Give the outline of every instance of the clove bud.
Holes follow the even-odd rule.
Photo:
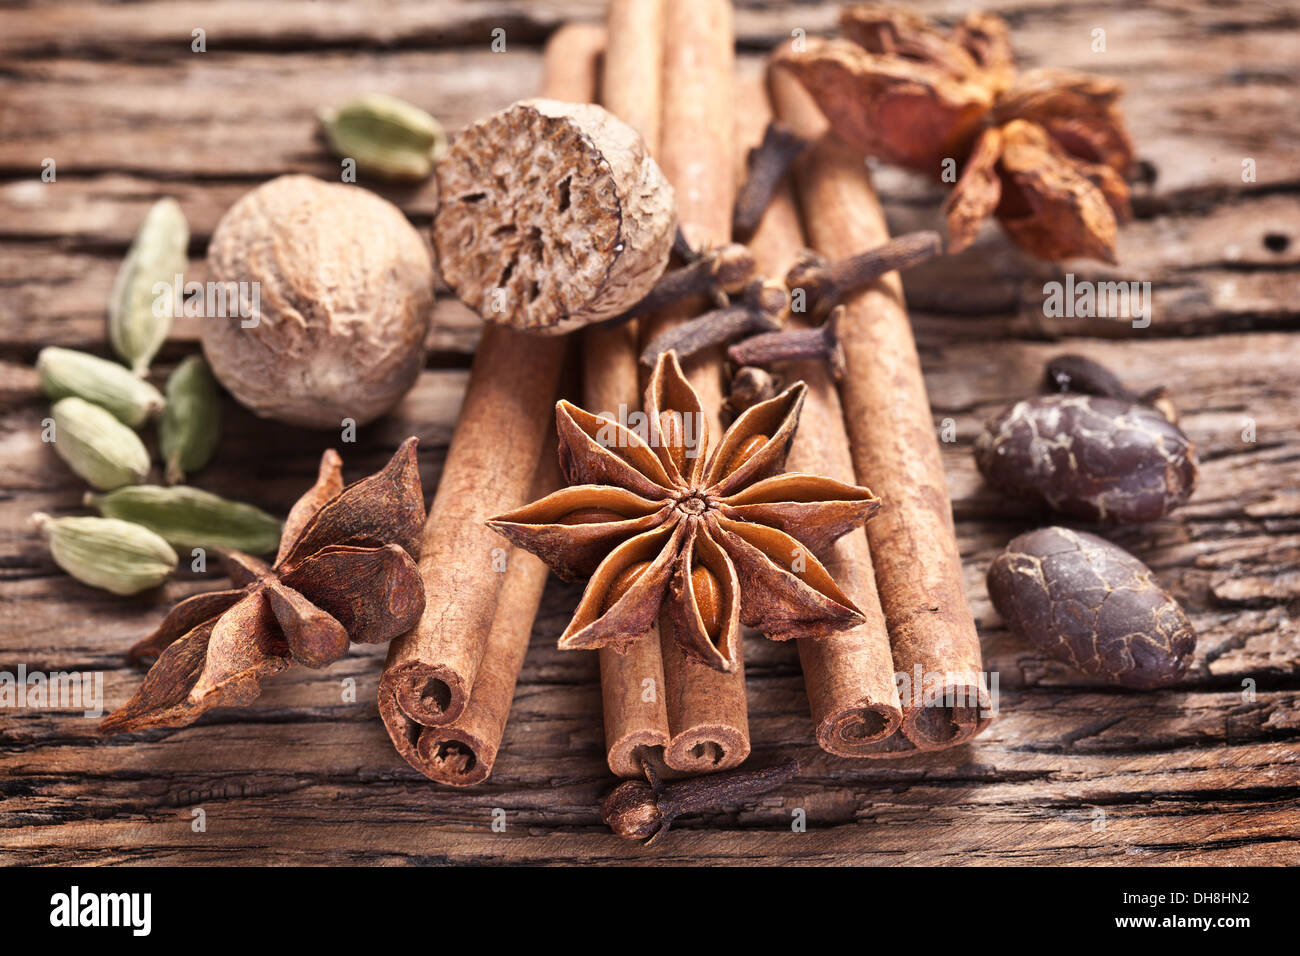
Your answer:
[[[733,375],[725,407],[733,416],[737,416],[754,405],[772,398],[778,391],[773,375],[765,369],[753,366],[745,366],[738,369]]]
[[[733,214],[732,233],[737,240],[747,241],[757,229],[777,188],[797,158],[811,145],[810,141],[799,136],[786,126],[774,120],[769,122],[759,145],[750,150],[747,156],[747,178],[737,194]]]

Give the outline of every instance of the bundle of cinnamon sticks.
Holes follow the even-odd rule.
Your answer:
[[[485,522],[488,517],[519,506],[532,495],[546,494],[560,484],[552,417],[569,343],[564,338],[536,336],[489,324],[479,344],[457,427],[424,530],[421,570],[426,592],[426,611],[415,629],[391,643],[380,685],[378,707],[393,744],[410,765],[437,782],[462,786],[482,782],[492,771],[547,576],[546,565],[526,552],[506,548]],[[594,95],[605,30],[597,27],[576,25],[562,28],[552,37],[545,54],[544,94],[561,100],[589,102]]]
[[[870,486],[886,503],[881,514],[819,555],[866,620],[852,631],[798,644],[818,742],[826,751],[845,756],[891,756],[957,745],[980,731],[990,717],[977,634],[961,585],[961,570],[936,436],[897,273],[848,300],[840,325],[848,373],[838,385],[822,362],[792,363],[779,374],[809,384],[804,417],[789,458],[789,468]],[[490,326],[478,351],[461,418],[425,528],[422,568],[427,608],[419,626],[392,645],[380,688],[380,711],[396,748],[411,765],[436,781],[460,785],[480,782],[491,772],[545,580],[544,566],[528,553],[507,550],[484,522],[556,487],[551,412],[564,365],[565,342]],[[843,258],[888,240],[883,216],[863,163],[825,134],[821,115],[793,81],[776,71],[769,83],[736,77],[731,4],[725,0],[613,0],[607,26],[567,26],[547,45],[545,95],[588,102],[600,88],[603,105],[640,133],[676,191],[680,229],[692,248],[716,246],[730,240],[733,203],[748,147],[758,141],[772,112],[817,144],[797,166],[794,184],[779,192],[749,243],[762,273],[782,276],[806,243],[830,258]],[[608,764],[620,777],[706,773],[738,766],[750,752],[743,665],[725,674],[687,658],[673,640],[646,639],[626,652],[599,651]],[[639,408],[644,384],[636,357],[654,336],[708,307],[703,302],[685,302],[629,323],[579,332],[584,407],[616,419],[622,409]],[[721,347],[693,355],[682,364],[706,411],[720,419],[728,371]]]
[[[830,752],[848,756],[888,757],[955,746],[973,738],[993,717],[993,703],[983,671],[979,639],[963,589],[960,558],[938,441],[898,274],[892,272],[846,302],[839,326],[846,367],[836,402],[824,369],[806,365],[789,373],[806,377],[813,392],[827,396],[819,415],[807,415],[789,462],[794,469],[820,468],[833,478],[843,472],[874,489],[885,505],[866,527],[867,548],[859,531],[835,543],[834,568],[859,606],[881,610],[855,631],[799,646],[819,744]],[[890,234],[862,158],[830,135],[819,112],[794,79],[777,68],[768,75],[770,98],[780,119],[815,146],[796,163],[795,178],[803,235],[793,214],[794,197],[786,192],[769,210],[755,239],[787,263],[803,240],[832,260],[885,244]],[[851,455],[851,472],[842,457],[846,443]]]

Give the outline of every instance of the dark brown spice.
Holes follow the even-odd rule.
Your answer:
[[[1016,403],[988,422],[975,442],[976,464],[990,484],[1013,498],[1037,500],[1056,511],[1088,522],[1133,523],[1157,519],[1190,498],[1197,482],[1198,466],[1194,444],[1179,428],[1149,406],[1087,394],[1042,395]]]
[[[1161,588],[1145,564],[1117,546],[1095,535],[1051,526],[1017,536],[993,562],[987,577],[989,595],[1011,631],[1021,639],[1086,673],[1129,688],[1150,689],[1175,683],[1185,672],[1195,646],[1195,633],[1178,603]]]
[[[673,350],[683,359],[706,349],[757,333],[778,331],[789,306],[789,297],[781,284],[770,280],[756,279],[751,281],[733,303],[672,327],[654,338],[641,353],[640,362],[647,366],[654,366],[661,356]]]
[[[806,251],[786,275],[786,284],[791,294],[791,310],[819,318],[845,298],[858,292],[882,276],[894,271],[902,271],[929,260],[942,252],[943,244],[939,234],[932,231],[915,231],[893,239],[883,245],[844,259],[829,262],[817,253]]]
[[[800,328],[787,331],[759,334],[729,346],[728,357],[734,363],[741,366],[763,366],[778,362],[806,359],[825,360],[836,381],[841,378],[845,369],[845,360],[838,329],[843,310],[843,306],[835,308],[822,325],[814,328]]]
[[[1172,423],[1178,424],[1178,413],[1165,386],[1158,386],[1140,394],[1132,391],[1112,372],[1100,363],[1080,355],[1068,354],[1055,357],[1048,362],[1045,369],[1046,386],[1051,391],[1066,393],[1070,392],[1100,396],[1152,406],[1158,410]]]
[[[646,847],[653,845],[669,831],[673,822],[681,815],[719,809],[725,805],[743,802],[774,789],[794,777],[798,771],[797,761],[792,760],[767,768],[704,776],[666,784],[662,783],[649,760],[642,759],[642,765],[648,782],[626,781],[614,789],[602,803],[602,820],[619,836],[625,839],[644,839]]]
[[[700,253],[688,240],[679,222],[676,228],[671,252],[673,257],[683,264],[689,264],[699,259]]]
[[[732,377],[725,406],[732,416],[736,416],[754,405],[772,398],[777,392],[776,382],[772,374],[765,369],[753,366],[744,366],[736,370]]]
[[[737,193],[733,215],[732,234],[737,241],[748,241],[758,227],[777,188],[795,161],[812,144],[778,121],[769,121],[760,144],[750,150],[747,159],[747,178]]]
[[[652,313],[683,299],[695,296],[706,296],[720,307],[727,304],[729,295],[742,291],[754,276],[755,267],[752,253],[743,245],[729,243],[699,253],[691,252],[691,258],[682,266],[665,272],[647,294],[633,306],[604,324],[614,325]]]

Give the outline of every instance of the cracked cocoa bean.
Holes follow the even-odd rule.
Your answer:
[[[991,600],[1015,636],[1082,672],[1133,689],[1149,689],[1173,684],[1183,675],[1195,646],[1195,633],[1178,603],[1156,583],[1151,571],[1142,562],[1119,547],[1095,535],[1059,527],[1048,527],[1017,536],[993,562],[986,579]]]
[[[977,466],[987,481],[1009,496],[1028,496],[1063,514],[1091,522],[1132,523],[1157,519],[1188,499],[1198,478],[1195,447],[1182,430],[1153,408],[1132,402],[1088,395],[1066,394],[1041,396],[1018,402],[987,423],[975,446]]]

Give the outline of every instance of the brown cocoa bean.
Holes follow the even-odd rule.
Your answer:
[[[1195,646],[1195,633],[1178,603],[1161,588],[1146,565],[1119,547],[1095,535],[1059,527],[1048,527],[1017,536],[994,561],[986,578],[991,601],[1016,637],[1086,673],[1129,688],[1148,689],[1173,684],[1183,675]]]
[[[1155,409],[1142,404],[1089,395],[1067,394],[1040,396],[1014,404],[986,424],[975,445],[976,463],[987,481],[1009,496],[1028,496],[1063,514],[1092,522],[1129,523],[1157,519],[1188,499],[1198,478],[1195,448],[1184,432]]]

